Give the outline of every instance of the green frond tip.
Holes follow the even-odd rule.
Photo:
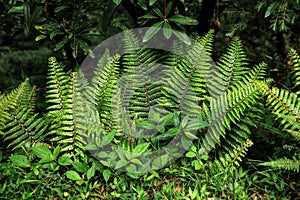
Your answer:
[[[266,166],[279,169],[283,169],[291,171],[299,172],[300,162],[299,158],[294,157],[293,159],[284,158],[280,158],[276,160],[271,161],[258,164],[261,166]]]
[[[225,54],[223,54],[216,64],[216,69],[212,71],[208,86],[210,90],[211,96],[217,96],[229,90],[233,86],[239,85],[241,79],[243,79],[245,74],[250,70],[247,66],[247,61],[245,53],[242,46],[242,41],[238,37],[234,37],[231,42]]]
[[[61,64],[57,62],[56,58],[52,57],[50,59],[49,57],[48,74],[47,88],[46,95],[46,102],[50,104],[48,108],[47,108],[49,111],[62,110],[66,107],[66,104],[68,104],[67,99],[67,97],[70,93],[71,92],[68,87],[68,83],[70,79],[70,76],[65,73]]]
[[[265,95],[267,98],[266,102],[269,107],[272,111],[272,113],[276,115],[278,120],[279,118],[280,120],[281,125],[282,123],[284,129],[291,130],[295,131],[295,130],[299,131],[300,123],[300,102],[297,94],[291,92],[283,89],[274,88],[270,89],[266,83],[262,82],[258,82],[259,86],[260,84],[260,89],[263,95]]]
[[[292,67],[293,79],[294,86],[296,87],[300,85],[300,57],[297,51],[293,49],[291,49],[289,53],[289,55]]]

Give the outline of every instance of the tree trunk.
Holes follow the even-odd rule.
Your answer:
[[[214,18],[214,13],[217,5],[217,1],[219,0],[203,0],[201,5],[201,9],[200,14],[197,20],[198,20],[199,24],[197,26],[198,31],[199,35],[202,35],[208,32],[211,27],[212,29],[212,21]]]

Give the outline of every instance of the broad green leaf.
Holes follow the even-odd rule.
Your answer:
[[[163,31],[164,35],[168,40],[171,36],[172,34],[172,28],[168,22],[167,22],[165,23],[164,23],[163,29],[164,27]]]
[[[178,38],[183,42],[188,45],[191,45],[191,41],[189,37],[184,33],[182,33],[178,31],[173,31],[173,32],[177,37]]]
[[[80,47],[93,58],[95,58],[95,56],[91,48],[92,47],[89,47],[87,43],[82,40],[78,39],[76,39]]]
[[[68,157],[66,156],[62,156],[58,159],[58,163],[63,166],[70,165],[71,165],[73,161]]]
[[[55,30],[51,32],[50,37],[51,41],[56,35],[60,35],[64,34],[64,33],[58,30]]]
[[[100,146],[98,147],[104,147],[110,143],[111,143],[114,138],[115,134],[115,132],[111,131],[113,132],[111,132],[108,134],[102,137],[102,139],[100,143]]]
[[[90,180],[95,174],[96,168],[95,167],[95,163],[93,162],[92,166],[89,170],[88,168],[87,175],[87,179]]]
[[[144,153],[147,149],[149,147],[150,143],[142,143],[144,144],[140,144],[136,146],[133,150],[133,153]]]
[[[144,15],[138,18],[145,19],[157,19],[158,17],[150,13],[148,13]]]
[[[59,6],[55,8],[54,12],[57,13],[65,9],[66,8],[70,7],[68,6]]]
[[[113,0],[113,2],[117,5],[121,4],[122,0]]]
[[[83,173],[87,172],[88,168],[87,164],[80,162],[73,162],[72,165],[78,172],[82,172]]]
[[[54,51],[57,51],[61,49],[68,41],[67,37],[64,37],[63,40],[62,40],[56,44],[55,49],[54,47]]]
[[[15,165],[21,167],[30,167],[30,163],[31,164],[29,160],[28,160],[26,156],[22,155],[13,155],[8,158],[12,161],[12,163]]]
[[[8,14],[13,13],[22,13],[24,9],[24,5],[20,5],[22,6],[14,6],[9,9]]]
[[[109,179],[111,175],[111,171],[108,169],[107,169],[102,172],[104,173],[102,173],[105,181],[108,182]]]
[[[135,173],[137,170],[135,165],[131,164],[130,165],[126,167],[126,171],[130,173]]]
[[[123,159],[122,159],[118,161],[117,160],[115,167],[115,169],[118,169],[123,167],[127,165],[128,163],[128,161]]]
[[[167,17],[168,16],[171,10],[173,4],[171,0],[167,5],[166,12]]]
[[[274,3],[271,3],[268,7],[265,13],[265,17],[264,15],[265,18],[269,17],[272,13],[276,5],[275,1]]]
[[[79,174],[75,171],[74,170],[70,170],[66,172],[66,174],[67,178],[68,178],[75,181],[81,180],[81,178]]]
[[[60,152],[60,146],[58,146],[53,150],[53,154],[54,158],[57,158]]]
[[[189,17],[178,14],[176,15],[175,15],[169,18],[168,20],[174,22],[186,25],[197,25],[198,23],[198,21]]]
[[[163,22],[158,22],[156,23],[147,30],[144,37],[143,38],[143,42],[147,42],[148,41],[159,31],[163,24]]]
[[[32,148],[34,154],[38,157],[44,160],[45,161],[50,161],[54,160],[54,158],[51,152],[47,147],[43,146],[36,146]]]
[[[35,40],[36,41],[42,40],[43,39],[47,37],[46,35],[40,35],[36,37]]]
[[[154,159],[152,163],[152,167],[155,169],[159,169],[165,166],[169,160],[169,156],[166,154],[167,155],[163,155],[158,157]]]
[[[187,152],[186,154],[186,158],[187,157],[191,158],[196,157],[196,153],[192,152]]]
[[[29,25],[30,13],[30,7],[28,3],[26,3],[28,2],[24,3],[24,8],[23,12],[25,21],[25,24],[28,29]]]
[[[161,18],[164,19],[164,16],[162,12],[159,8],[156,8],[152,10]]]
[[[159,0],[149,0],[149,5],[151,6],[157,2]]]
[[[186,131],[184,132],[185,136],[186,136],[190,139],[199,139],[197,136],[192,133],[188,131]]]
[[[92,143],[88,143],[90,144],[86,145],[86,149],[89,150],[97,150],[98,149],[97,145],[96,145]]]

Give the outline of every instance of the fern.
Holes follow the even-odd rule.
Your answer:
[[[289,170],[299,172],[300,165],[300,161],[299,157],[294,157],[293,159],[283,158],[281,158],[267,162],[261,163],[258,165],[262,166],[266,166],[274,168]]]
[[[262,82],[260,83],[261,91],[267,98],[266,102],[269,107],[283,126],[284,129],[293,131],[295,130],[299,131],[300,115],[300,103],[297,95],[296,94],[283,89],[274,88],[270,89],[265,83]]]
[[[291,49],[289,53],[289,55],[291,62],[293,69],[292,67],[293,77],[293,81],[294,87],[296,87],[300,85],[300,57],[296,50],[292,49]]]
[[[165,63],[171,67],[164,72],[168,76],[164,79],[164,83],[162,91],[165,97],[163,105],[167,107],[174,108],[188,116],[193,117],[199,117],[200,106],[200,102],[204,101],[204,95],[207,93],[205,83],[209,73],[206,74],[205,72],[210,71],[210,54],[212,50],[211,44],[213,37],[213,31],[211,31],[204,36],[205,37],[198,38],[197,42],[191,47],[186,56],[182,57],[178,55],[171,54]]]
[[[255,102],[258,98],[259,92],[259,88],[256,84],[252,84],[241,88],[233,88],[231,92],[229,89],[228,93],[224,93],[220,96],[211,100],[211,111],[210,126],[203,140],[203,145],[207,151],[211,150],[211,149],[215,148],[215,144],[220,144],[220,135],[225,136],[227,132],[226,129],[231,131],[231,123],[236,124],[240,122],[241,118],[245,113],[246,108],[250,108]]]
[[[259,109],[263,108],[262,101],[264,96],[268,107],[287,131],[291,133],[298,141],[300,137],[299,130],[300,126],[299,101],[298,95],[289,91],[276,88],[269,88],[269,82],[266,78],[266,63],[261,63],[250,68],[247,63],[247,59],[243,50],[241,41],[238,37],[234,37],[226,51],[214,65],[211,58],[214,33],[212,30],[204,36],[197,38],[195,43],[185,52],[180,52],[180,43],[173,44],[176,53],[162,53],[139,45],[139,40],[133,32],[127,31],[124,38],[124,55],[111,55],[107,50],[98,63],[90,83],[81,71],[68,73],[63,70],[63,66],[58,63],[55,58],[49,58],[49,66],[46,96],[47,112],[41,119],[35,110],[35,103],[36,95],[35,88],[30,86],[27,80],[9,94],[1,94],[0,105],[0,132],[13,148],[17,148],[27,143],[33,143],[42,141],[46,135],[56,144],[60,145],[63,152],[83,155],[87,145],[91,149],[104,146],[111,142],[123,145],[122,147],[131,151],[141,144],[147,144],[147,151],[152,152],[164,146],[173,138],[183,137],[180,141],[184,147],[185,137],[197,138],[207,154],[211,149],[217,155],[215,161],[219,165],[225,167],[230,164],[238,165],[247,150],[252,144],[250,139],[251,131],[250,127],[255,127],[254,118],[260,114]],[[132,138],[133,135],[144,134],[143,130],[138,133],[136,121],[146,123],[150,117],[154,122],[153,128],[161,133],[156,136],[148,139]],[[295,85],[298,85],[298,58],[296,52],[291,52],[292,62],[294,67]],[[164,128],[160,124],[164,117],[177,113],[172,123],[168,122]],[[183,127],[192,127],[198,131],[198,135],[187,134]],[[210,124],[205,129],[196,122],[204,122]],[[114,150],[111,146],[107,150]],[[157,119],[153,120],[155,114]]]
[[[76,109],[81,108],[75,104],[80,102],[80,99],[76,99],[76,81],[77,73],[73,72],[69,77],[63,70],[63,68],[53,57],[49,59],[49,69],[47,87],[46,97],[46,101],[49,105],[47,109],[51,120],[51,125],[49,130],[48,135],[52,135],[53,138],[51,140],[62,146],[61,152],[65,152],[78,153],[83,156],[84,144],[84,139],[78,133],[78,129],[76,121]]]
[[[139,39],[130,31],[126,31],[124,39],[124,51],[125,53],[122,58],[122,64],[124,68],[124,74],[122,74],[121,84],[122,90],[122,107],[127,108],[131,116],[146,117],[148,116],[148,113],[152,106],[157,104],[157,100],[160,96],[160,90],[156,88],[160,87],[159,80],[155,80],[152,76],[154,74],[159,73],[159,71],[157,72],[159,66],[156,62],[157,57],[153,50],[143,47],[139,47]]]
[[[47,127],[42,118],[39,118],[34,109],[35,107],[35,100],[36,94],[35,87],[31,87],[27,78],[17,89],[15,89],[8,94],[1,94],[0,107],[1,112],[0,119],[0,132],[4,137],[4,141],[8,141],[7,147],[14,147],[11,149],[17,149],[28,143],[29,145],[43,140],[45,131]]]
[[[210,79],[209,85],[211,94],[214,97],[216,97],[224,92],[228,91],[232,87],[242,82],[240,80],[244,78],[245,73],[249,70],[246,62],[247,60],[244,52],[242,48],[242,42],[238,37],[234,37],[232,41],[227,49],[227,53],[223,54],[221,58],[217,62],[216,70],[212,71],[212,75]]]

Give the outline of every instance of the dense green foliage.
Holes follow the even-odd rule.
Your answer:
[[[0,199],[203,199],[296,199],[300,197],[299,167],[300,163],[300,95],[299,16],[300,0],[259,0],[255,1],[209,0],[192,1],[176,0],[112,0],[108,1],[94,0],[51,1],[45,0],[4,0],[0,9]],[[79,66],[87,55],[94,57],[92,49],[103,40],[127,29],[123,43],[124,54],[120,55],[107,51],[97,61],[97,66],[91,77],[85,77]],[[197,40],[183,55],[138,46],[143,42],[151,41],[159,31],[161,27],[164,39],[176,38],[180,39],[172,47],[173,52],[180,51],[181,46],[191,42],[186,35],[177,31],[188,33]],[[151,27],[142,38],[138,37],[129,29],[137,27]],[[152,76],[164,72],[162,79]]]
[[[46,97],[47,113],[41,114],[36,111],[36,91],[27,80],[11,92],[1,96],[1,133],[3,137],[1,158],[17,168],[12,172],[2,164],[3,197],[8,197],[13,190],[12,181],[17,185],[21,184],[24,191],[30,191],[24,182],[18,182],[24,168],[24,178],[31,177],[31,183],[41,188],[44,183],[40,176],[44,173],[50,173],[49,188],[31,193],[24,192],[14,195],[25,198],[51,195],[61,197],[80,195],[82,199],[96,195],[102,198],[108,198],[107,194],[117,197],[133,192],[142,198],[148,195],[142,188],[131,190],[125,186],[145,180],[142,185],[174,172],[175,174],[174,184],[181,184],[178,189],[192,198],[218,196],[225,195],[207,188],[207,184],[184,188],[176,166],[184,165],[187,173],[198,179],[198,174],[205,173],[201,176],[209,176],[205,171],[209,167],[210,174],[216,170],[228,170],[229,182],[234,189],[225,189],[227,195],[237,198],[245,198],[251,195],[248,183],[230,182],[230,180],[242,178],[246,172],[238,171],[242,158],[247,155],[248,148],[252,145],[251,136],[252,131],[259,128],[255,121],[264,117],[263,107],[275,117],[284,131],[290,132],[296,146],[299,136],[299,100],[297,94],[281,89],[269,86],[272,81],[266,78],[266,65],[262,63],[249,69],[247,60],[243,50],[241,41],[238,37],[233,38],[227,50],[216,63],[216,69],[212,68],[209,57],[212,51],[213,31],[200,38],[188,51],[186,56],[174,62],[175,55],[171,53],[164,54],[137,46],[131,47],[139,41],[132,32],[128,31],[124,40],[125,54],[121,57],[117,55],[110,56],[108,50],[100,60],[90,86],[81,71],[66,73],[54,57],[49,59],[48,76]],[[189,149],[185,156],[166,153],[152,160],[142,157],[145,152],[154,152],[177,137],[181,138],[176,143],[177,147],[182,145],[184,149]],[[294,155],[258,164],[264,166],[299,171],[299,148],[296,148]],[[155,81],[150,79],[150,74],[161,66],[154,63],[164,57],[166,69],[166,77]],[[294,85],[298,86],[299,55],[293,49],[290,54],[294,72]],[[113,174],[118,175],[120,169],[127,170],[125,174],[113,180],[113,184],[119,184],[118,179],[125,184],[119,190],[108,181]],[[158,134],[145,138],[135,138],[130,135],[143,134],[146,129],[158,130]],[[68,180],[73,181],[78,189],[70,190],[61,184]],[[161,194],[175,199],[176,193],[162,194],[153,191],[151,195],[158,199]],[[156,171],[167,164],[169,160],[181,158],[166,168]],[[21,173],[18,179],[10,179],[8,173]],[[107,182],[99,195],[98,191],[102,182]],[[194,140],[192,146],[185,146],[190,139]],[[128,110],[124,112],[122,105],[128,105]],[[115,150],[111,143],[120,147],[120,150]],[[172,191],[174,189],[162,189],[163,193]],[[95,153],[94,158],[90,156],[88,150]],[[161,105],[160,109],[151,109],[156,105]],[[195,135],[190,131],[196,129],[199,133]],[[178,119],[182,114],[187,114],[182,120]],[[139,80],[145,80],[141,88]],[[121,84],[124,88],[117,87],[120,80]],[[138,127],[145,127],[137,133]],[[162,108],[168,113],[160,113]],[[52,180],[54,174],[59,177]],[[116,188],[111,193],[110,187]],[[288,192],[286,197],[294,194]],[[125,78],[121,78],[122,74],[126,74]],[[144,174],[148,169],[152,172]],[[123,71],[118,67],[123,65]],[[185,88],[190,84],[190,90]],[[171,147],[168,151],[175,151]],[[10,152],[15,152],[10,157]],[[258,184],[254,179],[253,184]],[[115,98],[119,95],[123,98]],[[266,193],[262,195],[273,195]]]

